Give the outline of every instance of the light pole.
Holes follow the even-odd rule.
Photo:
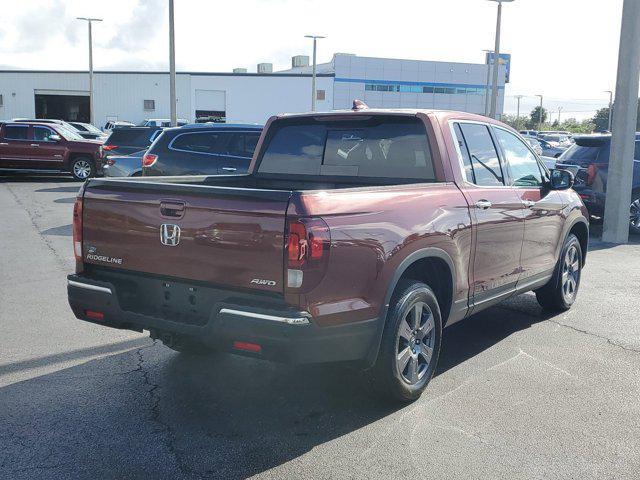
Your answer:
[[[495,40],[495,45],[493,57],[494,59],[493,78],[491,102],[490,116],[493,118],[497,118],[497,108],[498,86],[499,61],[500,57],[500,31],[501,25],[502,3],[505,2],[511,2],[515,0],[490,0],[498,3],[496,27]]]
[[[627,243],[629,234],[630,210],[632,196],[633,164],[636,127],[640,68],[640,3],[636,0],[624,0],[623,6],[618,58],[617,77],[615,91],[615,111],[612,118],[612,135],[607,180],[602,241],[614,243]]]
[[[175,52],[174,18],[174,0],[169,0],[169,53],[170,83],[170,109],[171,125],[175,127],[177,123],[176,86]]]
[[[561,122],[561,116],[562,108],[564,107],[560,106],[558,108],[558,124],[562,123]]]
[[[305,38],[309,38],[313,39],[313,55],[312,78],[312,98],[311,109],[314,113],[316,110],[316,57],[317,43],[317,39],[322,39],[326,38],[325,36],[315,35],[305,35]]]
[[[608,129],[607,129],[610,133],[611,129],[612,123],[612,112],[613,96],[613,92],[609,90],[603,92],[605,93],[609,93],[609,100],[608,121]]]
[[[538,125],[538,130],[539,132],[542,128],[543,114],[543,96],[544,95],[538,94],[534,96],[536,96],[540,98],[539,120]]]
[[[89,97],[90,123],[95,125],[94,106],[93,81],[93,66],[92,43],[92,22],[99,22],[104,21],[100,18],[82,17],[77,17],[78,20],[82,20],[87,22],[88,26],[89,59]]]
[[[483,49],[482,51],[485,52],[487,59],[487,73],[485,87],[485,106],[484,115],[489,117],[489,91],[490,85],[491,63],[491,55],[494,51],[492,50]]]
[[[520,108],[520,102],[522,97],[523,99],[523,95],[516,95],[515,97],[517,100],[517,109],[516,122],[516,126],[520,127],[519,126]]]

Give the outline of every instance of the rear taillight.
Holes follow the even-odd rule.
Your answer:
[[[143,167],[149,167],[155,164],[157,160],[158,156],[154,154],[148,154],[148,153],[144,155],[142,159],[142,163]]]
[[[83,220],[82,222],[83,208],[83,198],[80,196],[76,198],[73,211],[73,244],[74,254],[76,261],[76,270],[77,272],[82,270],[82,228]]]
[[[301,218],[288,221],[286,245],[286,251],[288,267],[287,272],[287,286],[301,291],[308,291],[316,286],[324,275],[329,255],[331,239],[328,225],[320,218]]]
[[[588,166],[587,171],[587,175],[586,184],[588,185],[592,185],[597,173],[597,166],[594,164],[592,164]]]
[[[117,149],[119,147],[116,145],[103,145],[102,148],[105,151],[109,151]]]

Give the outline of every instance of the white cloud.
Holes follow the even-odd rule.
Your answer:
[[[175,0],[177,66],[179,70],[227,71],[241,65],[254,71],[257,63],[271,60],[277,68],[288,68],[292,54],[311,54],[311,42],[303,36],[309,33],[325,34],[328,38],[320,41],[318,61],[328,61],[334,52],[347,52],[370,56],[473,62],[483,62],[482,48],[493,48],[496,4],[483,0],[405,0],[395,3],[384,0]],[[543,93],[550,99],[608,99],[602,91],[614,88],[622,0],[517,0],[503,6],[502,50],[512,54],[512,81],[506,95]],[[3,63],[22,68],[86,69],[86,37],[77,16],[97,16],[105,19],[94,27],[94,60],[96,68],[163,69],[168,65],[167,0],[117,0],[88,2],[84,0],[49,1],[24,0],[6,5],[3,11],[5,34],[0,46]],[[536,99],[524,98],[522,111],[529,111]],[[564,110],[581,110],[589,102],[579,102]],[[507,96],[507,110],[515,110],[515,101]]]

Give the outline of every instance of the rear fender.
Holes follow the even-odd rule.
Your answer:
[[[380,346],[390,304],[394,292],[402,276],[411,265],[419,260],[427,258],[437,258],[445,261],[450,269],[452,283],[451,287],[453,292],[455,291],[456,279],[456,272],[453,261],[447,252],[441,249],[433,247],[428,247],[414,252],[407,256],[399,265],[396,269],[390,282],[377,320],[376,335],[368,353],[364,360],[364,368],[371,368],[375,364]],[[453,298],[450,307],[450,312],[453,305]],[[443,318],[443,324],[447,321]]]

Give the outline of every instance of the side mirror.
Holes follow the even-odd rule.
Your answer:
[[[54,135],[50,135],[48,138],[49,141],[54,141],[56,142],[61,140],[61,136],[56,134],[52,134]]]
[[[552,169],[551,174],[550,185],[553,190],[563,190],[568,189],[572,187],[574,183],[574,177],[573,173],[567,170],[563,169]]]

